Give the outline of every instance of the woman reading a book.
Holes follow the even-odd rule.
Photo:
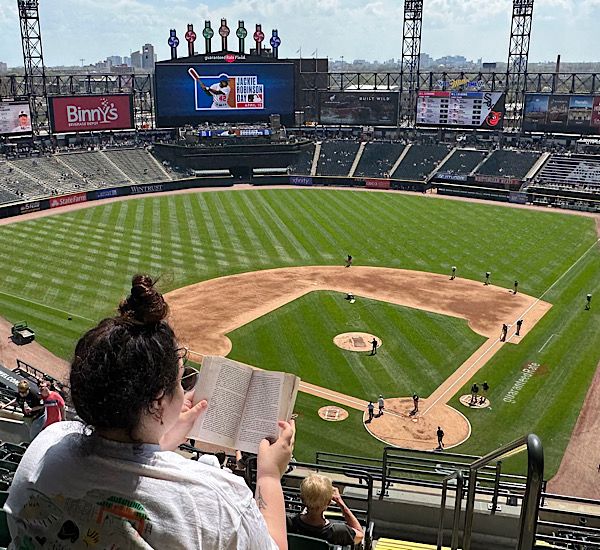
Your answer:
[[[280,480],[291,456],[294,436],[293,423],[280,422],[280,437],[273,444],[264,439],[259,447],[256,495],[254,499],[242,479],[223,471],[185,458],[173,452],[182,443],[197,417],[206,406],[205,400],[192,407],[193,392],[185,392],[182,383],[185,349],[178,345],[174,332],[166,321],[168,306],[148,276],[133,277],[131,293],[120,305],[118,315],[104,320],[85,334],[77,344],[70,374],[71,396],[81,422],[62,422],[51,425],[29,446],[17,470],[6,505],[9,527],[15,548],[69,547],[185,549],[287,549],[285,512]]]

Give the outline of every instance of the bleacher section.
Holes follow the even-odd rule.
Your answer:
[[[5,162],[0,164],[0,203],[7,203],[23,199],[17,194],[13,190],[18,184],[19,177],[14,172],[14,170],[10,164]]]
[[[468,176],[484,159],[487,155],[488,151],[464,149],[457,149],[447,161],[440,166],[436,175],[439,177],[443,177],[445,175]]]
[[[413,145],[392,175],[392,178],[416,181],[425,181],[429,175],[442,160],[448,155],[450,148],[446,145],[437,144],[435,145]]]
[[[0,204],[84,191],[93,189],[134,183],[138,184],[168,181],[184,176],[175,172],[163,170],[147,150],[141,149],[116,149],[101,152],[97,151],[59,154],[52,156],[33,157],[0,162]]]
[[[315,150],[315,145],[311,144],[308,148],[302,151],[297,157],[295,163],[290,166],[290,171],[292,174],[303,175],[310,175],[311,173],[312,164]]]
[[[354,174],[355,177],[368,177],[381,178],[387,173],[389,174],[396,161],[404,149],[404,145],[400,143],[370,142],[365,145],[364,150]]]
[[[11,161],[12,165],[27,173],[31,179],[36,179],[43,183],[44,186],[50,188],[51,192],[55,194],[62,194],[66,192],[77,192],[84,189],[84,185],[80,177],[65,166],[57,161],[55,157],[40,157],[15,160]]]
[[[524,178],[541,155],[537,152],[525,152],[516,150],[504,149],[500,149],[495,151],[482,165],[478,170],[478,175],[491,176],[495,176],[511,178]]]
[[[81,176],[85,184],[85,188],[99,188],[125,184],[130,182],[127,178],[105,159],[101,152],[95,152],[74,153],[58,155],[60,161],[67,165],[71,170]]]
[[[133,181],[137,183],[151,183],[163,181],[169,181],[171,178],[159,167],[154,159],[149,154],[144,151],[133,149],[117,149],[113,150],[108,150],[104,152],[108,159],[112,162]]]
[[[1,195],[6,197],[5,201],[8,202],[16,200],[20,200],[36,198],[51,195],[51,188],[42,184],[39,180],[30,177],[26,172],[18,171],[12,163],[0,164],[0,188],[4,191]]]
[[[327,141],[322,143],[317,169],[317,174],[321,176],[348,176],[350,170],[352,166],[360,145],[358,142],[352,141],[338,140],[340,141]]]
[[[600,190],[600,156],[584,155],[558,155],[554,154],[549,158],[535,178],[536,185],[541,186],[547,186],[554,189],[577,189],[595,191]]]

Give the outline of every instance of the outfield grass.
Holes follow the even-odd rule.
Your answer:
[[[376,400],[380,393],[390,397],[409,396],[415,393],[427,397],[487,339],[473,332],[465,320],[360,297],[355,304],[349,304],[341,293],[316,290],[228,334],[233,346],[228,357],[269,370],[284,370],[298,375],[305,381],[365,400]],[[364,354],[340,349],[332,342],[337,333],[354,332],[371,332],[383,340],[375,356],[369,356],[370,347]]]
[[[518,278],[520,291],[540,297],[596,240],[594,220],[571,215],[396,194],[330,190],[261,190],[187,194],[114,202],[55,216],[0,227],[0,314],[15,322],[24,318],[37,332],[39,341],[60,356],[69,358],[78,335],[101,317],[113,313],[121,297],[126,293],[131,275],[140,271],[162,276],[163,291],[218,276],[260,269],[301,265],[340,265],[348,252],[354,256],[356,264],[392,267],[446,273],[456,264],[459,276],[481,281],[486,270],[492,272],[492,283],[508,287]],[[600,354],[600,304],[586,314],[582,313],[584,296],[589,291],[600,297],[600,253],[596,248],[544,297],[555,305],[547,316],[517,347],[506,346],[478,378],[485,377],[492,385],[492,397],[498,404],[487,417],[466,411],[474,425],[474,438],[457,449],[481,453],[526,431],[536,430],[546,444],[549,472],[557,467]],[[536,377],[522,390],[517,404],[499,404],[524,363],[541,359],[548,371]],[[541,353],[537,352],[551,334],[557,334]]]

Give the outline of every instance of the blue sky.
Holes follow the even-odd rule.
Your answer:
[[[202,29],[205,18],[211,20],[214,28],[218,27],[221,17],[227,17],[230,28],[236,28],[238,19],[244,20],[248,29],[260,22],[269,36],[271,28],[278,28],[282,41],[280,55],[294,57],[301,46],[303,56],[309,57],[315,49],[320,56],[385,60],[401,56],[402,18],[402,0],[223,0],[219,1],[173,0],[40,0],[45,61],[47,65],[79,64],[82,57],[89,63],[103,59],[110,55],[126,55],[148,41],[156,46],[159,59],[167,58],[169,51],[166,42],[170,27],[176,28],[181,39],[187,23],[194,23],[196,30]],[[436,57],[448,54],[489,61],[506,60],[512,0],[425,0],[422,51]],[[565,61],[600,61],[600,35],[596,27],[600,19],[600,0],[536,0],[530,61],[554,60],[559,52]],[[22,66],[22,58],[16,0],[0,0],[0,61]],[[220,49],[220,42],[213,38],[213,50]]]

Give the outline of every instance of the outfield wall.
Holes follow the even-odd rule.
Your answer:
[[[509,189],[481,187],[467,183],[449,182],[438,182],[428,183],[420,181],[368,178],[356,178],[328,176],[280,175],[252,176],[249,183],[254,186],[287,185],[295,187],[340,187],[418,192],[422,193],[433,191],[440,195],[446,195],[519,204],[535,204],[595,212],[600,212],[600,200],[592,199],[555,192],[540,193],[541,189],[523,192]],[[222,187],[231,187],[236,183],[243,182],[230,176],[222,177],[196,177],[174,181],[140,184],[135,184],[61,195],[0,207],[0,218],[7,218],[60,207],[118,197],[143,195],[180,190]]]

